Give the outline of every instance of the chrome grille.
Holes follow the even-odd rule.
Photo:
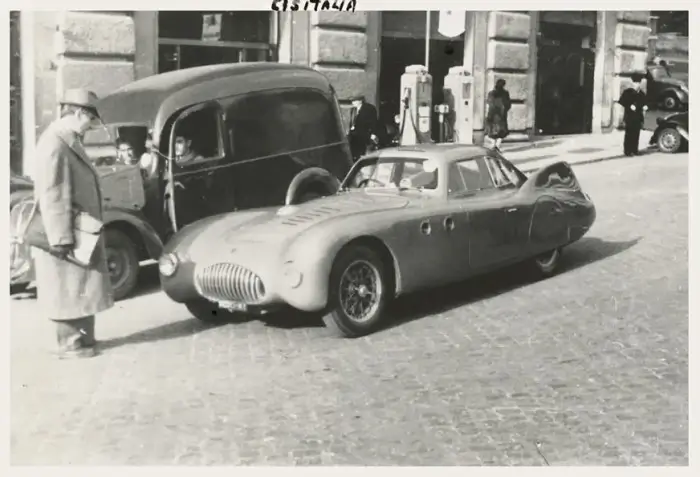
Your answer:
[[[246,268],[230,263],[219,263],[200,268],[195,271],[195,286],[199,293],[206,298],[221,301],[231,301],[249,304],[256,304],[264,297],[265,289],[260,277]]]

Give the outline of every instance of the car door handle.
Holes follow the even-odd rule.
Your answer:
[[[511,213],[515,212],[519,209],[517,207],[514,207],[506,209],[506,212]]]

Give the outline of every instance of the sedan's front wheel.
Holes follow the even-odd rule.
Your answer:
[[[329,303],[330,313],[323,318],[326,325],[337,330],[345,336],[352,338],[367,335],[377,330],[382,323],[383,313],[389,300],[389,291],[386,278],[386,268],[380,256],[373,249],[363,246],[355,246],[342,251],[336,260],[331,273],[329,293]]]

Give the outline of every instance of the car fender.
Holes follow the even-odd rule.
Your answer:
[[[689,141],[689,134],[687,130],[681,126],[680,125],[676,128],[683,138],[687,141]]]
[[[143,240],[149,258],[154,259],[158,259],[163,249],[163,243],[159,235],[140,212],[118,207],[106,207],[103,211],[103,216],[102,218],[106,228],[120,222],[124,222],[135,228]]]
[[[280,295],[286,302],[295,307],[307,311],[317,311],[323,309],[327,306],[329,294],[329,281],[332,268],[338,253],[348,244],[359,239],[371,240],[377,243],[381,243],[391,256],[396,290],[399,294],[401,279],[399,264],[391,247],[380,230],[375,230],[371,228],[358,228],[354,226],[346,226],[334,220],[329,223],[306,231],[298,236],[282,254],[280,260],[281,267],[291,266],[303,274],[302,285],[295,289],[280,287]]]
[[[688,96],[683,90],[676,86],[667,86],[660,91],[658,95],[659,98],[663,98],[670,95],[674,95],[679,101],[679,102],[684,104],[688,102]]]
[[[322,185],[330,195],[337,192],[340,186],[340,181],[327,170],[319,167],[311,167],[299,172],[292,180],[288,188],[285,200],[285,205],[289,205],[294,204],[300,192],[311,183],[317,183]]]

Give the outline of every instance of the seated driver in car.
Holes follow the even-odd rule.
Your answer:
[[[116,142],[117,146],[117,155],[116,162],[120,164],[127,165],[133,165],[137,163],[133,148],[130,143],[126,139],[118,138]]]
[[[202,160],[204,158],[194,151],[191,146],[192,140],[182,135],[177,135],[175,141],[175,160],[178,165],[187,164]]]

